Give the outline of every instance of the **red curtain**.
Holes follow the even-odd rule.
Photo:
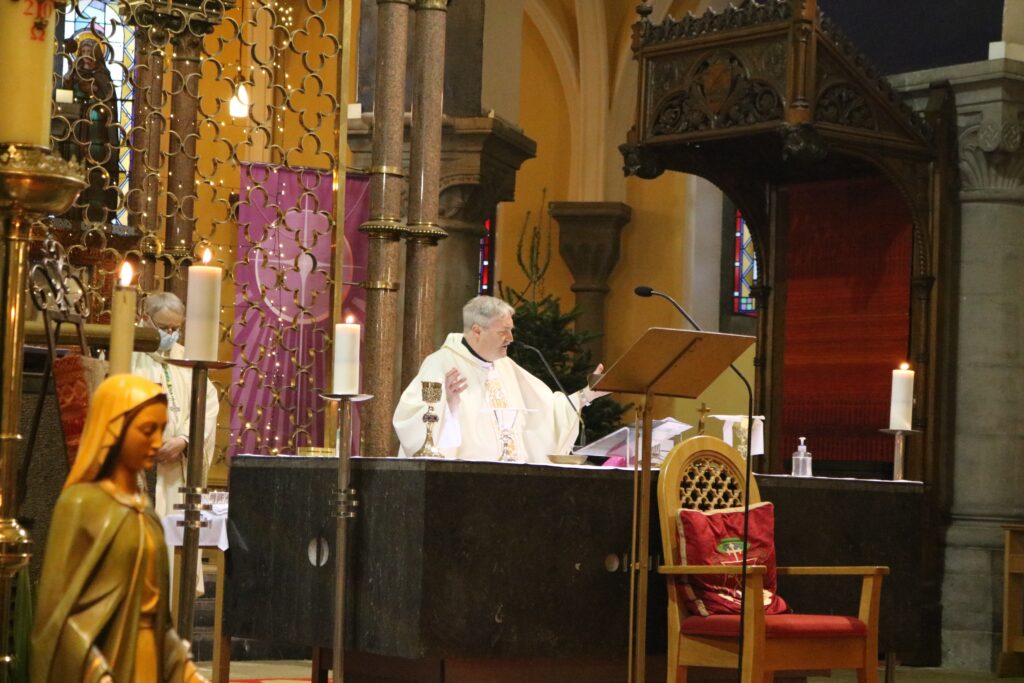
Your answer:
[[[797,184],[789,187],[788,290],[786,298],[782,425],[776,446],[785,458],[795,449],[799,436],[806,436],[816,461],[884,461],[892,459],[892,438],[877,431],[888,426],[892,371],[908,354],[912,242],[912,227],[909,211],[896,189],[882,178]]]

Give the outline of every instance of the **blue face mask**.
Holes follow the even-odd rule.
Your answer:
[[[167,332],[164,330],[160,329],[158,330],[160,339],[158,350],[162,352],[169,351],[178,340],[179,338],[180,331],[176,330],[173,332]]]

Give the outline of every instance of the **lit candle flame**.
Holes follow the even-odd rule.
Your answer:
[[[123,263],[120,272],[120,285],[123,287],[129,287],[134,274],[131,264],[127,261]]]
[[[205,248],[202,258],[202,262],[204,265],[209,264],[212,258],[212,254],[210,248]]]
[[[910,366],[908,362],[902,362],[899,366],[901,370],[909,370]]]
[[[345,321],[347,324],[351,324],[355,322],[355,317],[351,314],[350,314],[346,316]]]

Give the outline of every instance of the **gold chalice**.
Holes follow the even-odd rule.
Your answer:
[[[421,381],[422,399],[427,405],[426,411],[422,418],[425,425],[426,437],[423,446],[412,457],[442,458],[442,454],[434,444],[432,434],[433,426],[440,419],[434,411],[434,405],[441,400],[442,386],[441,382]]]

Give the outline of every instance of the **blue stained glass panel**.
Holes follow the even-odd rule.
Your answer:
[[[736,229],[734,234],[735,240],[733,288],[733,313],[738,315],[757,316],[756,300],[752,294],[758,275],[757,259],[751,232],[741,213],[737,210],[735,222]]]
[[[133,103],[133,86],[130,76],[134,68],[135,52],[135,35],[132,27],[124,24],[118,11],[118,3],[110,0],[79,0],[76,5],[66,10],[64,28],[64,40],[75,38],[82,34],[93,33],[101,36],[109,51],[104,57],[114,90],[116,102],[114,112],[122,131],[128,131],[132,125]],[[118,190],[122,196],[127,196],[129,188],[130,149],[126,135],[120,136],[120,146],[117,152],[118,166]],[[115,224],[128,225],[126,202],[120,202],[114,220]]]

